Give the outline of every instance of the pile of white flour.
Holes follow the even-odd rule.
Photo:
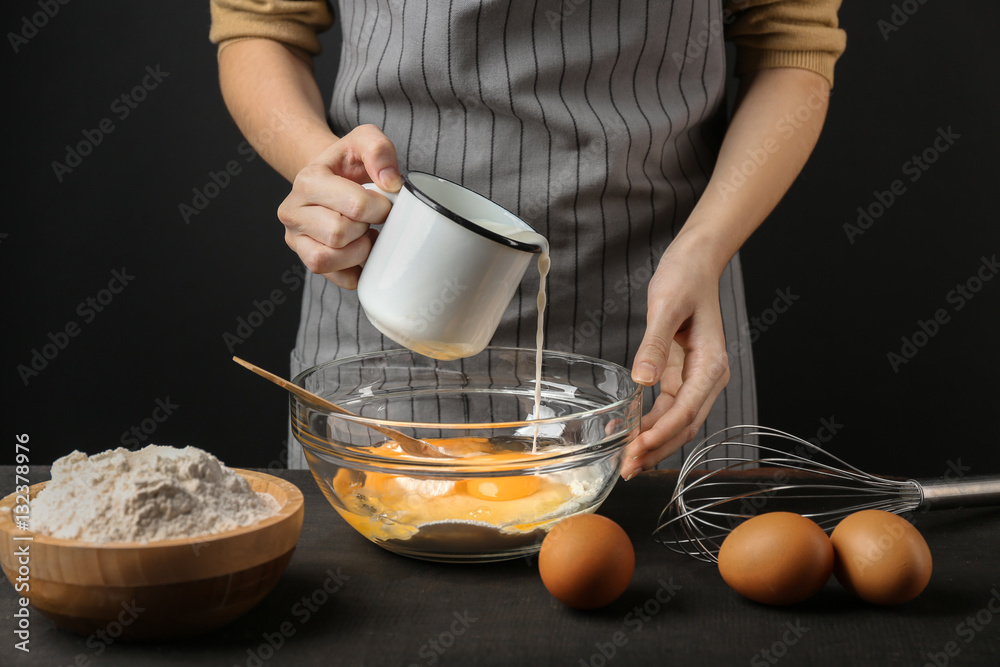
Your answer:
[[[243,477],[226,467],[213,455],[194,447],[178,448],[150,445],[136,452],[121,448],[90,456],[76,451],[55,461],[51,469],[52,479],[31,503],[31,528],[37,532],[56,537],[100,543],[115,542],[144,542],[200,536],[249,525],[278,512],[278,502],[268,494],[257,494]]]

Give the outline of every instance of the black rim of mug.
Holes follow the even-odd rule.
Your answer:
[[[413,183],[409,176],[415,174],[430,178],[470,192],[485,202],[506,212],[524,223],[529,231],[539,233],[533,227],[503,207],[471,189],[439,176],[419,171],[407,171],[401,175],[404,187],[414,195],[419,200],[450,220],[473,232],[493,241],[514,249],[532,253],[539,253],[542,249],[541,245],[512,239],[503,235],[480,226],[437,202]]]

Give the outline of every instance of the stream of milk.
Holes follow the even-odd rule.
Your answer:
[[[547,304],[546,291],[547,276],[551,265],[548,242],[546,238],[534,231],[489,220],[476,220],[475,223],[484,228],[502,235],[514,240],[540,246],[541,250],[537,262],[537,268],[539,275],[539,285],[537,297],[536,351],[535,366],[534,405],[530,418],[535,419],[541,418],[541,396],[542,354],[544,339],[543,331],[544,313]],[[538,427],[534,427],[532,453],[537,449]]]

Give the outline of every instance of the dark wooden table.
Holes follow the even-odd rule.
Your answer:
[[[570,610],[548,595],[539,578],[534,558],[490,564],[456,566],[412,560],[384,551],[357,534],[330,507],[307,471],[278,471],[304,491],[306,505],[305,522],[296,553],[277,588],[251,612],[218,632],[199,638],[147,644],[108,643],[97,637],[80,637],[56,629],[38,613],[32,614],[30,654],[14,650],[16,597],[10,582],[0,582],[0,664],[54,667],[100,665],[206,665],[256,667],[286,665],[568,665],[774,665],[1000,665],[1000,508],[945,511],[918,516],[915,523],[930,545],[936,563],[931,583],[922,595],[908,604],[887,608],[871,606],[849,597],[832,578],[820,595],[800,605],[783,608],[763,606],[741,598],[724,584],[714,566],[673,553],[651,540],[651,531],[676,479],[670,472],[646,473],[617,486],[600,512],[621,523],[636,546],[636,573],[625,596],[604,609],[588,612]],[[0,466],[0,496],[13,492],[14,471]],[[32,483],[47,480],[47,468],[31,468]]]

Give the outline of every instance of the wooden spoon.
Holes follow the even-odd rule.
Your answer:
[[[238,357],[234,356],[232,360],[266,379],[267,379],[314,406],[328,411],[353,416],[357,415],[332,403],[325,399],[295,384]],[[360,422],[364,425],[383,434],[399,444],[403,451],[411,455],[428,458],[452,458],[423,440],[415,439],[393,429],[367,422]]]

